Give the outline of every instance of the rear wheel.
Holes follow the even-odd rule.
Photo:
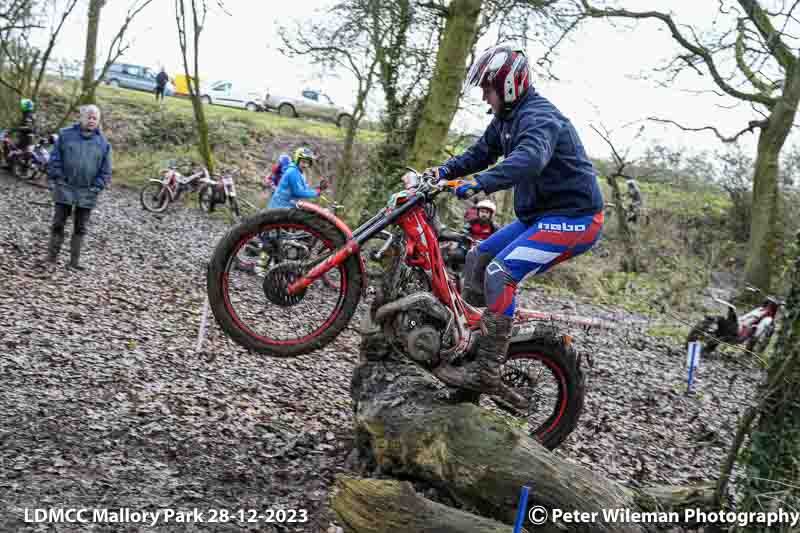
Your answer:
[[[20,157],[14,158],[11,166],[13,175],[19,179],[24,180],[31,180],[35,175],[35,170],[30,162]]]
[[[526,414],[520,416],[518,411],[510,409],[493,397],[483,397],[481,405],[497,412],[541,443],[546,448],[553,449],[559,446],[577,426],[583,408],[585,393],[585,381],[574,350],[553,327],[543,327],[529,340],[511,343],[507,360],[501,369],[503,383],[530,401]]]
[[[207,285],[210,306],[221,329],[238,344],[252,351],[278,357],[291,357],[311,352],[327,345],[337,337],[349,322],[359,302],[361,294],[361,274],[358,256],[354,255],[327,273],[334,286],[333,290],[322,290],[322,283],[314,283],[299,294],[290,295],[286,289],[290,283],[304,274],[316,263],[315,259],[281,261],[269,268],[262,277],[236,270],[237,258],[251,240],[262,234],[273,235],[280,241],[280,234],[291,234],[295,243],[303,241],[321,241],[325,253],[329,254],[345,243],[345,237],[333,224],[315,214],[297,209],[272,209],[248,218],[231,229],[217,244],[208,268]]]
[[[157,213],[165,211],[169,204],[169,192],[161,183],[153,182],[148,182],[142,189],[140,193],[140,201],[143,208],[147,211]]]
[[[297,116],[296,112],[293,106],[289,104],[283,104],[279,107],[278,111],[281,116],[288,117],[292,118]]]

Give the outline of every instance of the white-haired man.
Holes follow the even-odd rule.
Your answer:
[[[55,207],[47,258],[49,263],[55,264],[64,240],[64,231],[67,218],[72,215],[74,220],[74,228],[72,234],[69,267],[78,270],[85,270],[79,265],[80,253],[91,212],[96,205],[98,194],[110,184],[112,169],[112,148],[100,130],[100,111],[94,104],[80,107],[80,121],[71,127],[62,129],[51,154],[48,169],[48,185],[52,193]]]

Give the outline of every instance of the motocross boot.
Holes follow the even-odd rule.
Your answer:
[[[513,317],[486,312],[481,316],[481,334],[477,340],[475,349],[476,355],[475,360],[462,366],[443,365],[435,369],[433,373],[442,381],[450,386],[487,394],[499,395],[515,408],[523,411],[527,409],[528,401],[503,384],[500,373],[500,367],[505,363],[510,341],[513,322]]]
[[[487,267],[494,257],[493,255],[486,253],[479,253],[475,247],[467,255],[464,267],[464,284],[462,292],[462,298],[469,304],[476,307],[487,307],[484,290],[484,282],[485,272]]]

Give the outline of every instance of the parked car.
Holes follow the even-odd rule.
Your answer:
[[[347,127],[352,117],[352,113],[349,109],[336,105],[328,95],[318,90],[306,89],[296,96],[285,96],[269,94],[266,100],[266,108],[276,110],[283,116],[293,117],[304,116],[315,117],[334,121],[340,127]]]
[[[206,103],[241,108],[251,111],[264,111],[267,95],[266,91],[257,91],[245,89],[240,85],[228,80],[220,80],[206,86],[201,86],[201,99]]]
[[[150,92],[154,92],[156,87],[156,79],[157,71],[148,67],[137,65],[121,63],[115,63],[110,66],[106,73],[104,80],[108,85]],[[169,81],[165,89],[165,96],[171,96],[175,94],[175,88],[173,83]]]

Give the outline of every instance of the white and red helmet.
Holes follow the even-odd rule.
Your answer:
[[[472,87],[480,87],[489,83],[502,96],[506,109],[510,109],[526,92],[530,85],[530,74],[527,56],[522,49],[506,45],[500,45],[484,50],[473,63],[468,72],[465,81],[465,89]]]

